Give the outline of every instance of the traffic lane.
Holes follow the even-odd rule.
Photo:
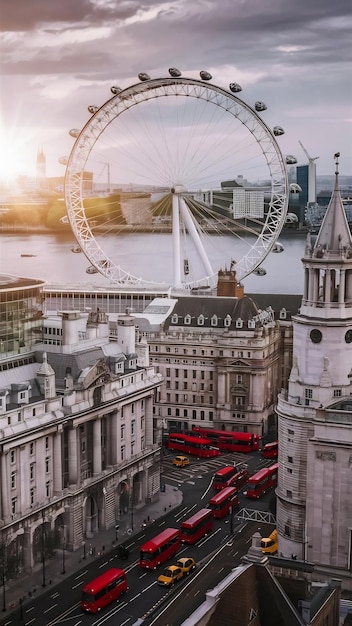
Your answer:
[[[153,524],[149,525],[124,544],[129,548],[130,554],[129,565],[119,557],[116,547],[104,556],[86,562],[84,567],[70,576],[66,576],[61,583],[53,588],[48,587],[48,591],[37,598],[33,598],[29,603],[24,603],[21,610],[8,615],[6,619],[6,625],[13,626],[24,623],[33,626],[47,626],[51,624],[61,623],[64,618],[75,617],[79,618],[84,615],[80,609],[80,599],[83,586],[111,567],[119,567],[128,571],[133,568],[133,560],[137,564],[141,545],[170,525],[166,520],[158,520]]]
[[[253,522],[248,522],[239,526],[236,533],[231,536],[213,555],[208,557],[187,584],[176,589],[168,599],[168,603],[156,611],[144,622],[150,626],[165,626],[165,624],[172,624],[172,626],[181,626],[191,613],[197,609],[204,601],[208,590],[213,588],[218,584],[236,567],[241,564],[241,557],[247,553],[252,541],[252,536],[257,530],[257,524]],[[272,528],[270,524],[260,524],[264,533],[269,533]]]
[[[107,560],[92,561],[86,568],[70,577],[66,578],[60,586],[60,590],[40,596],[40,609],[37,609],[39,599],[34,601],[22,608],[25,618],[30,617],[33,626],[43,623],[47,624],[47,618],[42,622],[42,616],[44,611],[52,617],[75,610],[79,602],[81,589],[84,584],[99,574],[102,566],[115,565],[124,568],[126,563],[118,559],[115,549],[107,556]],[[140,545],[165,528],[172,526],[179,527],[181,522],[197,510],[206,506],[212,494],[211,485],[211,475],[207,474],[199,478],[191,485],[187,484],[182,487],[184,494],[183,504],[163,519],[147,526],[127,543],[131,554],[131,560],[138,559]],[[246,498],[240,492],[241,507],[252,508],[267,510],[270,493],[262,499],[254,502]],[[215,534],[204,539],[208,549],[213,549],[213,538],[216,537],[216,541],[220,541],[221,537]],[[196,548],[194,558],[199,561],[198,553],[204,542],[200,542]],[[6,623],[14,625],[16,618],[11,617]],[[229,522],[225,519],[224,524]],[[236,510],[233,515],[236,516]]]

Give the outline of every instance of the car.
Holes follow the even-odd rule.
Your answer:
[[[188,457],[180,455],[179,455],[175,457],[172,462],[175,466],[179,467],[183,467],[190,464],[190,460]]]
[[[183,572],[180,566],[175,565],[171,565],[166,568],[162,574],[158,576],[157,583],[160,585],[168,587],[172,586],[176,581],[180,580],[183,576]]]
[[[188,574],[196,568],[196,564],[195,560],[191,557],[183,557],[179,559],[178,558],[176,565],[182,569],[183,574]]]

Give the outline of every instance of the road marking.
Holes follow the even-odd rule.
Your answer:
[[[44,611],[44,613],[48,613],[50,611],[54,608],[58,606],[57,602],[56,604],[53,605]]]
[[[89,570],[86,570],[82,572],[77,576],[75,578],[76,581],[78,579],[85,575],[88,571]]]
[[[143,593],[152,587],[156,584],[156,581],[152,581],[154,582],[149,585],[149,586],[142,590],[142,594]]]
[[[82,583],[80,582],[75,585],[71,587],[71,589],[75,589],[80,586],[81,586]]]

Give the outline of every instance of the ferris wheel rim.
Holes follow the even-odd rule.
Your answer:
[[[197,91],[191,96],[199,98],[222,108],[233,115],[243,123],[259,144],[267,164],[271,182],[271,194],[268,211],[261,231],[252,247],[236,264],[236,273],[239,281],[246,277],[258,267],[275,245],[284,223],[287,211],[288,185],[285,161],[275,137],[270,128],[251,106],[234,94],[212,83],[185,77],[166,77],[146,80],[125,88],[101,105],[77,134],[75,143],[67,161],[65,181],[65,195],[68,217],[76,239],[94,267],[114,283],[121,286],[173,287],[166,282],[146,280],[142,277],[136,276],[109,259],[93,234],[86,218],[83,205],[81,187],[84,168],[97,140],[111,122],[128,109],[152,98],[177,95],[180,88],[186,89],[190,87]],[[197,281],[185,281],[182,286],[187,289],[204,285],[214,286],[217,278],[217,271]],[[249,122],[255,123],[253,128],[249,128]],[[233,104],[234,112],[227,105]]]

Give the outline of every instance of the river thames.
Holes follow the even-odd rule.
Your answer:
[[[0,233],[0,273],[45,280],[49,285],[87,285],[111,286],[108,280],[99,274],[91,276],[85,272],[89,264],[84,254],[75,254],[70,250],[75,243],[73,236],[69,233],[49,234],[16,234]],[[265,276],[250,275],[243,282],[246,293],[299,294],[303,293],[303,268],[301,260],[304,253],[306,233],[293,234],[286,230],[279,238],[284,247],[284,252],[278,254],[270,253],[261,265],[267,272]],[[137,272],[147,265],[156,281],[163,281],[163,256],[160,252],[163,248],[163,235],[145,234],[130,234],[121,243],[121,265],[131,272],[131,267]]]

